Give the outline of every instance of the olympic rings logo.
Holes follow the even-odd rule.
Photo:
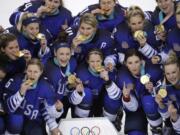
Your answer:
[[[93,128],[86,127],[82,127],[82,128],[75,127],[71,128],[70,133],[70,135],[100,135],[100,127],[96,126],[91,127]]]

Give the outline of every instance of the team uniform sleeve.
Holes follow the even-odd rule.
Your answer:
[[[180,134],[180,117],[177,118],[179,119],[175,122],[173,122],[171,121],[174,129],[177,134]]]
[[[80,104],[83,100],[84,96],[85,98],[85,94],[84,90],[81,94],[79,93],[75,90],[71,93],[71,94],[69,98],[69,100],[72,104],[76,105]]]
[[[109,98],[116,100],[120,99],[120,98],[122,94],[122,92],[120,88],[113,82],[111,82],[111,84],[107,86],[106,85],[106,90],[108,94]]]
[[[123,97],[122,100],[123,106],[128,110],[133,112],[137,111],[138,107],[138,102],[136,98],[134,98],[136,97],[130,94],[130,101],[126,102],[128,101],[123,100]]]
[[[13,79],[15,78],[12,78],[6,83],[5,88],[5,107],[7,112],[10,113],[14,113],[20,106],[24,99],[24,96],[21,96],[19,91],[19,87],[16,85],[18,85],[17,82]]]

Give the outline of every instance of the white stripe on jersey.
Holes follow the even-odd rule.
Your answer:
[[[146,43],[144,47],[138,49],[145,57],[150,58],[158,53],[157,52],[157,51],[150,46],[150,45]]]
[[[74,91],[73,92],[70,97],[71,102],[75,105],[77,105],[81,103],[85,95],[84,90],[81,96],[76,90]]]
[[[119,87],[117,87],[117,86],[113,81],[111,85],[112,86],[110,86],[106,88],[109,98],[114,99],[119,99],[122,93]]]
[[[75,108],[75,114],[80,117],[83,118],[88,117],[90,112],[90,110],[88,110],[82,109],[77,106]]]
[[[8,107],[11,112],[15,112],[17,109],[21,104],[24,99],[25,98],[21,96],[18,90],[16,93],[17,94],[15,94],[8,99]]]
[[[175,122],[172,122],[173,127],[176,132],[176,133],[180,134],[180,117],[177,118],[179,119]]]

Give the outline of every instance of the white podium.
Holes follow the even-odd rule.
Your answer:
[[[117,131],[112,124],[107,118],[103,117],[97,118],[76,118],[66,119],[62,119],[59,124],[59,128],[63,135],[118,135]]]

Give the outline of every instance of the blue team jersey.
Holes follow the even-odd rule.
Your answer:
[[[44,71],[44,76],[47,77],[47,78],[51,85],[52,84],[55,90],[56,96],[56,98],[62,100],[62,99],[64,96],[68,96],[70,93],[70,92],[67,87],[67,78],[70,74],[74,74],[77,64],[75,59],[72,56],[65,70],[65,72],[62,70],[60,66],[55,63],[54,59],[50,59],[45,66]]]
[[[179,37],[180,33],[180,29],[176,27],[174,29],[168,33],[167,40],[167,45],[165,50],[166,50],[167,53],[169,50],[173,50],[177,55],[179,58],[180,56],[180,38]]]
[[[81,80],[83,82],[84,86],[89,88],[94,96],[98,96],[101,92],[101,89],[102,91],[104,84],[105,86],[105,82],[102,78],[101,79],[99,74],[94,72],[85,65],[82,65],[78,67],[77,70],[77,75]],[[109,73],[109,77],[110,77],[112,81],[114,81],[116,76],[114,75],[116,75],[114,71],[113,73]]]
[[[17,96],[15,97],[18,93],[20,89],[20,87],[23,82],[25,78],[25,75],[23,74],[17,74],[16,76],[12,78],[7,82],[5,86],[6,90],[5,91],[6,95],[5,102],[6,109],[8,113],[14,113],[21,114],[28,118],[28,119],[35,120],[41,120],[41,115],[40,111],[42,108],[41,109],[41,104],[43,104],[45,100],[46,101],[48,105],[53,105],[55,102],[55,97],[53,88],[47,81],[42,78],[40,78],[36,84],[32,88],[28,89],[25,95],[23,100],[19,106],[16,104],[18,104],[18,100]]]
[[[114,31],[114,37],[116,48],[118,52],[122,52],[124,53],[127,49],[132,48],[140,48],[140,47],[139,43],[135,40],[131,31],[126,22],[124,22],[119,25],[118,26]],[[152,48],[157,49],[159,48],[159,43],[160,42],[156,41],[156,38],[154,32],[154,28],[152,24],[148,21],[146,19],[143,31],[145,32],[145,35],[147,40],[147,44],[149,44]]]
[[[139,101],[140,101],[143,96],[149,94],[150,94],[145,88],[145,86],[140,82],[140,76],[144,75],[146,74],[150,77],[150,81],[153,83],[154,87],[158,81],[162,79],[163,74],[161,69],[159,65],[155,65],[147,63],[145,65],[141,67],[141,70],[140,75],[139,77],[135,77],[128,71],[126,67],[121,68],[121,70],[119,72],[117,76],[117,84],[119,88],[120,86],[120,89],[123,89],[123,86],[125,82],[126,86],[130,85],[133,86],[135,91],[130,91],[133,92],[135,94]]]
[[[103,30],[97,29],[97,30],[90,41],[86,43],[82,43],[79,45],[78,46],[75,52],[75,58],[76,56],[78,60],[84,60],[84,59],[88,53],[88,51],[94,48],[101,49],[101,52],[102,50],[104,56],[109,56],[107,55],[113,54],[114,46],[114,42],[112,38],[111,37],[111,33],[105,30]],[[69,44],[73,44],[72,43],[73,38],[76,36],[78,30],[75,28],[69,28],[69,40]]]
[[[62,29],[61,27],[67,20],[68,25],[70,25],[72,20],[72,16],[70,11],[67,9],[63,7],[59,7],[59,11],[56,13],[52,15],[49,15],[45,14],[40,17],[41,23],[42,26],[50,32],[54,40],[56,38]],[[13,13],[10,17],[10,23],[13,25],[17,24],[17,23],[22,12],[26,12],[27,11],[32,13],[36,13],[39,7],[44,5],[44,2],[42,1],[33,1],[35,2],[30,2],[26,3],[18,8],[16,12]]]
[[[23,73],[25,69],[26,65],[26,62],[24,58],[23,57],[19,58],[16,60],[10,60],[6,55],[0,54],[0,63],[3,64],[6,71],[6,75],[5,80],[7,80],[13,76],[18,73]]]
[[[100,17],[102,16],[98,14],[97,13],[96,18],[98,21],[98,28],[101,29],[105,29],[111,32],[112,32],[112,31],[114,28],[115,27],[120,23],[125,20],[125,13],[126,9],[120,5],[118,4],[116,4],[114,8],[114,10],[111,16],[105,17]],[[81,16],[86,13],[91,13],[91,11],[101,7],[99,7],[99,4],[98,4],[93,4],[95,5],[91,5],[89,6],[81,12],[75,17],[74,22],[75,25],[79,25],[79,21]]]
[[[151,20],[153,24],[153,25],[157,25],[161,23],[162,21],[166,16],[157,6],[156,8],[152,14],[152,16]],[[168,31],[172,29],[173,29],[176,24],[176,21],[175,14],[173,15],[164,23],[163,24],[166,30],[167,31]],[[177,5],[179,1],[173,3],[175,4],[174,7],[175,7],[174,12],[176,9],[176,5]]]

